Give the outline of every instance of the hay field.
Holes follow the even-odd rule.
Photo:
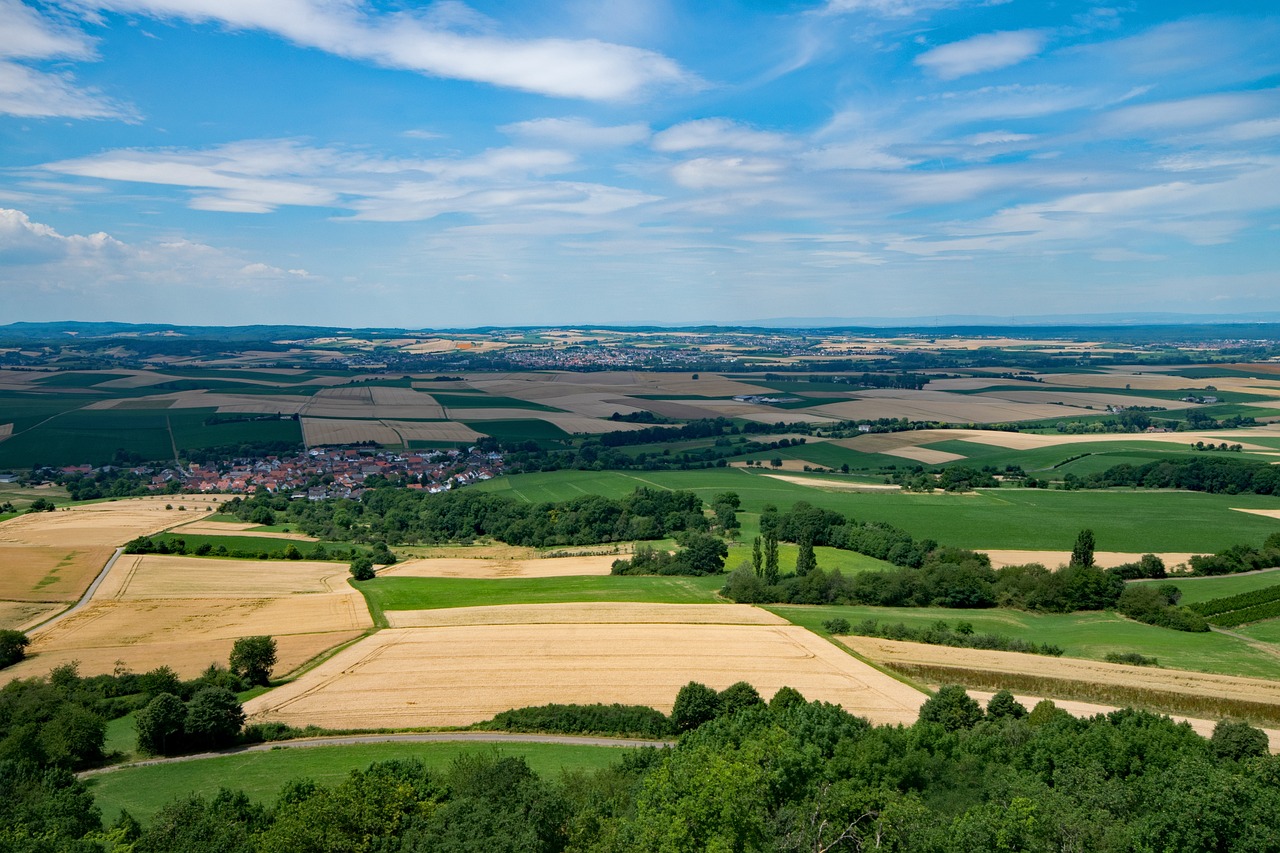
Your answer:
[[[1229,698],[1280,706],[1280,681],[1149,667],[1139,667],[1069,658],[1052,658],[1018,653],[954,648],[863,637],[838,637],[840,642],[856,652],[878,663],[887,665],[916,664],[1007,674],[1026,675],[1049,681],[1079,682],[1179,694],[1189,697]]]
[[[437,422],[405,421],[387,420],[382,423],[391,429],[405,441],[452,442],[472,442],[485,435],[462,423],[445,421]]]
[[[346,578],[349,573],[346,564],[320,561],[277,561],[231,560],[161,555],[122,555],[95,594],[94,601],[113,599],[126,600],[209,597],[218,599],[280,597],[311,593],[350,593]]]
[[[1223,441],[1241,444],[1246,451],[1265,452],[1275,449],[1249,442],[1250,438],[1259,436],[1276,437],[1280,432],[1273,426],[1238,431],[1147,433],[1059,434],[1019,433],[994,430],[958,429],[936,430],[921,430],[897,433],[866,434],[847,439],[834,439],[832,444],[867,453],[889,454],[894,449],[927,445],[937,442],[957,440],[991,445],[1013,450],[1028,450],[1061,445],[1119,441],[1140,441],[1161,442],[1185,446],[1201,441],[1217,444]]]
[[[884,451],[885,455],[889,455],[929,464],[940,464],[967,458],[959,454],[917,446],[911,446],[892,449]]]
[[[1119,405],[1127,407],[1156,405],[1167,410],[1173,410],[1191,408],[1198,404],[1188,402],[1136,396],[1121,393],[1085,392],[1062,390],[1003,390],[980,393],[972,396],[979,398],[996,399],[1015,402],[1045,404],[1058,403],[1079,408],[1105,409],[1109,406]]]
[[[1280,509],[1258,509],[1236,508],[1231,508],[1235,511],[1247,513],[1276,519],[1280,519]]]
[[[901,491],[901,487],[893,484],[848,482],[810,477],[769,474],[764,474],[763,476],[794,484],[816,488],[840,491],[872,492],[879,491]]]
[[[163,665],[171,666],[181,677],[191,678],[215,661],[225,664],[236,638],[267,633],[276,639],[278,651],[277,673],[288,673],[324,650],[360,636],[370,621],[362,602],[343,595],[331,594],[272,599],[176,599],[91,602],[86,608],[33,635],[26,660],[1,672],[0,680],[44,675],[60,664],[78,660],[81,673],[87,675],[112,672],[118,662],[138,673]]]
[[[169,532],[178,535],[233,535],[237,537],[281,539],[288,539],[296,541],[315,542],[320,541],[314,537],[299,533],[262,531],[252,529],[261,525],[249,522],[197,521],[171,528]]]
[[[1007,549],[987,549],[979,548],[978,550],[988,554],[994,567],[1001,568],[1011,565],[1021,565],[1031,563],[1039,563],[1051,569],[1068,564],[1071,555],[1070,551],[1021,550]],[[1138,553],[1099,551],[1094,554],[1095,563],[1102,568],[1109,568],[1126,563],[1137,562],[1143,555]],[[1187,563],[1193,555],[1191,552],[1162,552],[1155,555],[1165,563],[1166,569]]]
[[[5,569],[0,575],[0,599],[26,601],[63,602],[76,600],[104,566],[115,548],[138,536],[156,533],[181,522],[200,518],[212,511],[223,499],[219,496],[164,496],[129,499],[82,505],[47,513],[25,514],[0,523],[0,565]],[[163,508],[173,502],[188,507],[186,511]]]
[[[667,604],[620,602],[578,602],[570,603],[484,606],[408,611],[386,611],[393,628],[424,627],[450,627],[474,625],[605,624],[647,624],[760,625],[789,626],[789,621],[768,611],[748,605],[728,604]]]
[[[669,712],[678,689],[692,679],[720,690],[739,680],[750,681],[765,698],[789,684],[809,698],[835,702],[878,723],[911,723],[926,696],[869,667],[803,628],[780,625],[576,623],[570,624],[456,625],[447,627],[387,629],[343,651],[295,681],[245,703],[251,718],[341,728],[459,726],[481,721],[509,708],[555,702],[644,704]]]
[[[856,400],[819,406],[809,410],[817,413],[849,420],[891,418],[958,423],[997,422],[1047,419],[1086,412],[1068,407],[1050,405],[1007,402],[992,398],[976,398],[965,395],[955,395],[915,391],[916,397],[859,396]]]
[[[322,389],[305,402],[302,414],[314,417],[342,418],[445,419],[444,409],[429,395],[410,388],[403,388],[376,386],[353,386],[349,385]]]
[[[621,555],[604,555],[526,559],[427,558],[401,561],[378,574],[385,576],[410,577],[443,577],[489,579],[512,578],[538,578],[610,574],[612,563]]]
[[[379,421],[302,417],[301,423],[305,443],[309,446],[352,444],[369,441],[384,445],[397,445],[401,443],[401,438],[394,430]]]
[[[0,601],[0,629],[24,630],[31,626],[53,615],[64,608],[65,604],[55,604],[31,602],[7,601]]]

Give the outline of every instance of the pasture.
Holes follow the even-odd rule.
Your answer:
[[[1102,661],[1108,653],[1134,652],[1158,659],[1163,668],[1264,679],[1280,679],[1280,657],[1237,637],[1220,632],[1188,633],[1138,623],[1110,612],[1083,612],[1068,614],[1039,614],[1007,609],[962,610],[946,608],[890,608],[859,606],[811,606],[767,605],[768,610],[810,630],[821,631],[823,621],[839,617],[853,624],[872,618],[883,624],[901,623],[920,629],[942,620],[953,627],[959,622],[969,622],[976,632],[999,634],[1032,642],[1059,645],[1068,657]],[[1023,655],[1033,669],[1048,659],[1041,656]],[[961,655],[972,650],[960,649],[955,652]]]
[[[497,753],[504,756],[523,757],[532,769],[545,777],[554,778],[563,770],[599,770],[619,760],[621,747],[525,743],[431,742],[425,743],[366,743],[337,746],[311,746],[248,752],[192,761],[125,768],[88,777],[87,783],[108,826],[125,810],[145,823],[167,802],[192,794],[211,798],[221,787],[245,792],[253,802],[268,806],[274,803],[285,780],[305,778],[323,785],[334,785],[346,779],[351,771],[365,768],[372,762],[392,760],[421,760],[429,769],[444,771],[458,756]]]
[[[799,485],[800,474],[785,481],[741,468],[662,472],[551,472],[503,477],[472,487],[506,494],[531,503],[565,500],[588,493],[620,497],[640,486],[692,490],[709,502],[717,492],[734,491],[740,495],[744,511],[757,512],[770,502],[784,511],[800,500],[865,521],[881,521],[897,525],[919,538],[931,538],[946,544],[977,549],[1068,550],[1081,528],[1093,528],[1099,550],[1139,553],[1154,552],[1208,553],[1239,543],[1259,544],[1269,535],[1280,530],[1280,520],[1239,512],[1235,508],[1275,509],[1275,497],[1254,495],[1218,495],[1167,490],[1069,491],[1013,488],[987,489],[965,494],[947,493],[861,492],[832,488],[822,477],[811,478],[812,485]]]
[[[715,622],[698,622],[680,613],[690,605],[671,605],[664,622],[655,621],[654,604],[614,605],[605,609],[613,621],[570,621],[557,606],[545,612],[531,605],[493,625],[492,608],[483,608],[474,620],[461,611],[450,624],[433,627],[386,629],[345,649],[292,682],[245,703],[252,719],[316,724],[329,728],[459,726],[481,721],[509,708],[554,702],[643,704],[668,712],[679,688],[693,679],[719,690],[744,679],[767,697],[786,684],[798,689],[808,698],[835,702],[878,723],[914,721],[924,695],[860,662],[805,629],[783,623],[759,624],[768,615],[754,608],[729,605],[695,606],[691,613],[710,613]]]

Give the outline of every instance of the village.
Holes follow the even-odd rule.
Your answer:
[[[502,454],[471,449],[443,449],[400,452],[369,447],[320,447],[293,456],[273,455],[253,459],[241,458],[218,463],[168,467],[140,466],[129,469],[131,473],[150,478],[149,489],[155,492],[219,493],[246,494],[263,490],[297,499],[359,498],[368,487],[391,484],[434,493],[499,476],[503,471]],[[58,469],[62,474],[90,476],[101,471],[85,464]]]

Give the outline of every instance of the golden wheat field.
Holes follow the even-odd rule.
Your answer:
[[[588,575],[608,575],[618,555],[603,555],[529,559],[430,558],[405,560],[379,572],[383,576],[472,578],[483,579],[512,578],[543,578]]]
[[[456,624],[438,627],[386,629],[344,650],[291,683],[246,703],[246,710],[254,720],[278,720],[339,728],[459,726],[481,721],[509,708],[558,702],[644,704],[669,713],[679,687],[694,679],[719,690],[745,679],[767,698],[786,684],[810,698],[834,702],[877,723],[910,723],[926,696],[864,664],[805,629],[789,625],[596,622],[510,624]]]

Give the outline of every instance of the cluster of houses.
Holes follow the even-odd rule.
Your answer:
[[[217,467],[192,464],[181,476],[184,489],[202,492],[245,493],[264,489],[269,492],[314,500],[359,497],[372,477],[394,482],[409,488],[437,492],[492,478],[502,473],[502,455],[496,452],[486,453],[473,450],[446,450],[397,452],[359,448],[315,448],[293,457],[271,456],[253,460],[238,460]]]
[[[184,492],[215,493],[254,493],[260,489],[298,499],[358,498],[369,485],[388,481],[412,489],[420,489],[434,493],[499,476],[504,468],[501,453],[459,449],[397,452],[371,448],[314,448],[297,455],[234,459],[212,464],[162,467],[142,466],[130,469],[133,473],[150,479],[149,487],[154,491],[179,489]],[[57,469],[64,474],[91,475],[102,469],[81,465]]]

